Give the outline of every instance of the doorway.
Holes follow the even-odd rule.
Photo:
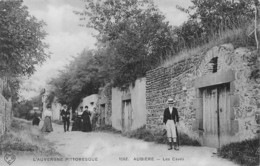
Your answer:
[[[131,100],[123,100],[122,105],[123,106],[122,109],[122,130],[123,132],[130,131],[132,126],[133,120],[133,111],[131,103]]]
[[[200,90],[202,94],[203,117],[203,128],[204,132],[203,137],[203,144],[207,146],[214,147],[220,147],[225,144],[229,143],[229,138],[231,134],[230,107],[230,85],[231,84],[228,83],[224,84],[201,88]]]

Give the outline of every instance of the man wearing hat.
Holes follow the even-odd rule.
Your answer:
[[[176,130],[176,125],[178,125],[179,121],[179,117],[177,109],[174,107],[173,106],[174,103],[172,98],[169,98],[167,102],[169,107],[164,110],[164,114],[163,121],[166,126],[167,133],[167,137],[169,142],[169,146],[168,150],[171,150],[172,148],[172,144],[174,144],[174,148],[175,150],[179,150],[177,144],[176,139],[177,135]]]
[[[62,110],[61,111],[60,116],[62,117],[64,126],[64,132],[68,131],[69,133],[70,119],[70,113],[68,107],[67,109],[67,105],[64,105]]]

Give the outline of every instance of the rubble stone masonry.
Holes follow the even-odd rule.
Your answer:
[[[200,133],[199,129],[200,117],[199,110],[202,109],[200,95],[200,89],[205,83],[205,87],[228,82],[230,86],[230,93],[229,91],[230,101],[231,129],[233,141],[238,141],[254,137],[256,134],[260,124],[260,78],[256,77],[252,77],[252,72],[258,67],[256,64],[256,51],[245,48],[234,48],[232,44],[224,44],[226,45],[217,46],[204,53],[179,62],[167,67],[160,67],[147,72],[146,77],[146,106],[148,114],[146,127],[150,129],[163,128],[163,112],[167,105],[166,104],[168,97],[172,97],[175,101],[175,106],[178,110],[180,117],[180,126],[182,131],[195,138],[200,139]],[[213,61],[217,59],[217,63]],[[215,68],[218,70],[214,72]]]
[[[99,111],[100,115],[98,120],[98,124],[101,125],[105,125],[112,126],[111,115],[112,117],[112,102],[111,104],[112,96],[112,88],[110,84],[108,84],[102,88],[99,92],[99,96],[97,104],[97,110]]]

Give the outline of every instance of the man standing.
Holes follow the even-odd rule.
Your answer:
[[[64,105],[62,111],[61,109],[61,114],[60,114],[63,120],[64,128],[64,132],[68,131],[69,133],[70,118],[70,113],[66,105]]]
[[[172,141],[174,144],[174,148],[175,150],[179,150],[176,142],[176,135],[177,137],[176,129],[176,125],[178,125],[179,121],[179,117],[177,109],[174,106],[173,108],[173,103],[174,103],[172,98],[169,98],[167,102],[169,107],[164,110],[164,114],[163,121],[166,126],[167,133],[167,137],[169,142],[169,146],[168,150],[171,150],[172,148]]]

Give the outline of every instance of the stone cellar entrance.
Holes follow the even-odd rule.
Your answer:
[[[201,143],[205,146],[213,147],[218,148],[225,144],[232,142],[232,137],[238,130],[238,123],[234,119],[234,115],[233,106],[235,102],[234,89],[233,81],[235,80],[235,76],[233,70],[228,70],[226,71],[221,71],[198,78],[195,82],[196,92],[197,105],[196,118],[196,126],[198,130]]]
[[[214,147],[219,147],[227,143],[231,132],[230,133],[231,128],[230,115],[230,85],[231,84],[228,83],[224,84],[200,88],[200,91],[202,95],[202,110],[203,117],[202,115],[203,127],[203,144],[207,146]]]
[[[133,121],[133,111],[131,103],[131,100],[123,100],[122,107],[123,107],[122,110],[122,131],[125,132],[130,131],[131,129],[131,128]]]

